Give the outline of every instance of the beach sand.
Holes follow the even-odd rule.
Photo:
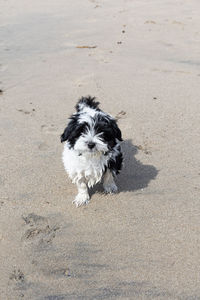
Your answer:
[[[29,300],[128,299],[200,299],[200,139],[199,135],[200,107],[200,61],[199,57],[200,34],[200,1],[170,0],[159,1],[139,0],[94,0],[26,1],[0,0],[0,149],[0,299],[5,300],[25,299]],[[125,157],[124,168],[117,180],[119,193],[115,195],[103,195],[101,186],[93,190],[89,205],[77,209],[72,202],[76,194],[76,186],[71,183],[64,170],[61,159],[63,146],[60,142],[60,135],[66,125],[68,116],[73,112],[77,99],[88,94],[97,97],[102,109],[119,118],[118,123],[122,131],[124,141],[122,146]]]

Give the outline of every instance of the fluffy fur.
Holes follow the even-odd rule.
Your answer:
[[[74,201],[77,207],[83,204],[87,204],[89,200],[88,188],[92,187],[103,179],[103,185],[105,192],[110,193],[117,192],[117,187],[114,181],[114,177],[120,172],[122,165],[123,157],[121,152],[120,143],[122,140],[121,132],[114,118],[108,114],[99,109],[99,102],[95,102],[95,98],[89,97],[82,97],[78,102],[76,106],[76,111],[70,118],[67,126],[61,136],[61,142],[65,142],[62,157],[65,169],[72,181],[77,185],[78,193]]]

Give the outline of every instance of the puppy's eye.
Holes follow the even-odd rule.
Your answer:
[[[103,138],[107,141],[111,139],[111,137],[109,133],[108,132],[104,132],[103,134]]]

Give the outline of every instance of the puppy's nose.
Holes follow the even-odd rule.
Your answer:
[[[95,145],[95,143],[91,142],[89,142],[88,145],[89,149],[93,149]]]

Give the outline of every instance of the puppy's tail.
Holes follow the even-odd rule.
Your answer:
[[[75,107],[77,111],[78,112],[82,110],[83,109],[85,108],[83,107],[89,107],[94,109],[98,109],[99,102],[94,101],[95,99],[95,97],[88,96],[86,97],[82,97],[78,102]]]

